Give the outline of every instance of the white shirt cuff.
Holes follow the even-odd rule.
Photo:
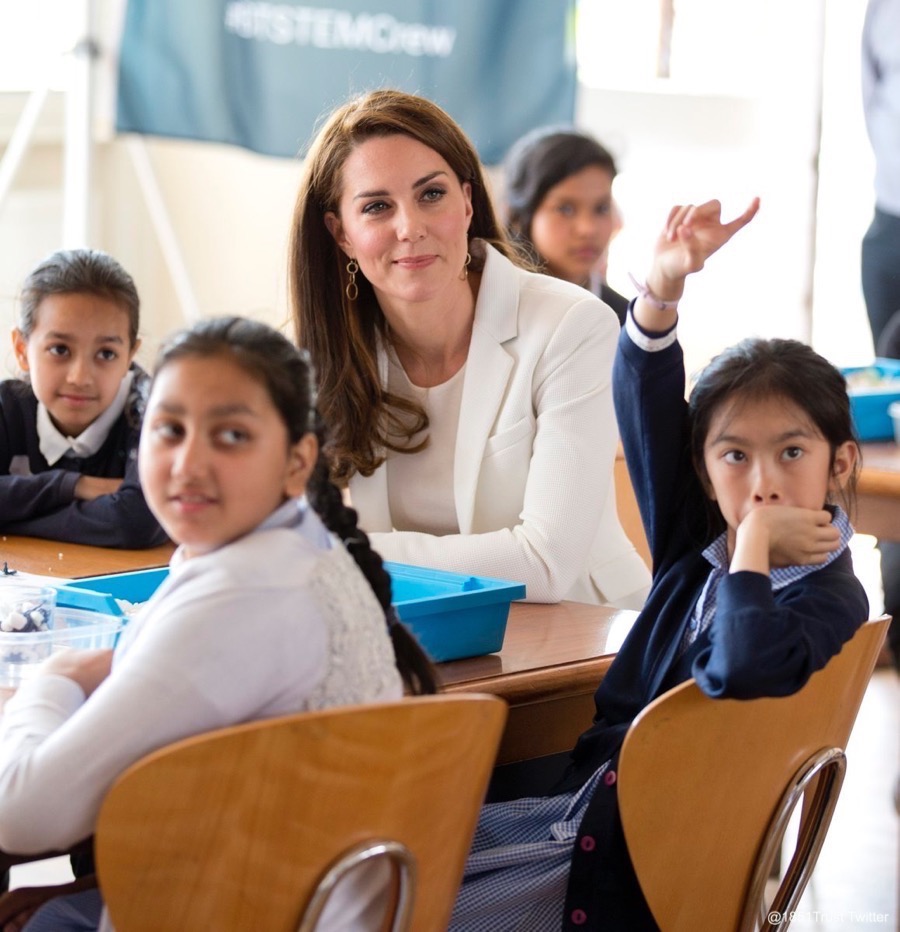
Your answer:
[[[631,307],[629,308],[625,323],[625,330],[629,338],[641,349],[647,352],[658,352],[667,348],[677,341],[677,326],[658,336],[652,336],[644,332],[634,320]]]

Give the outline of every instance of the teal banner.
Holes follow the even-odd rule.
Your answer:
[[[574,44],[575,0],[424,0],[347,0],[328,7],[242,0],[128,0],[120,54],[117,117],[118,131],[229,143],[274,156],[295,157],[308,142],[319,119],[353,94],[387,86],[422,94],[440,104],[464,127],[487,165],[499,162],[517,136],[539,125],[573,121],[576,83]]]

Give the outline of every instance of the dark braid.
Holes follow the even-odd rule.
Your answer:
[[[314,379],[308,353],[298,348],[277,331],[261,323],[237,317],[205,319],[172,336],[161,349],[155,369],[157,373],[169,362],[187,356],[206,356],[227,355],[264,386],[287,428],[290,442],[294,443],[307,433],[314,432],[319,443],[319,455],[307,488],[307,497],[328,530],[339,537],[363,574],[384,610],[399,672],[408,690],[415,694],[437,692],[435,670],[419,644],[397,617],[391,601],[391,580],[379,555],[371,548],[367,535],[358,527],[356,511],[344,505],[340,491],[330,480],[324,450],[327,431],[317,412]]]
[[[328,529],[341,539],[370,585],[385,612],[398,668],[408,690],[414,694],[437,693],[437,684],[434,668],[416,640],[398,618],[391,602],[391,578],[383,566],[382,558],[371,546],[367,535],[357,526],[358,512],[344,504],[341,492],[329,478],[328,462],[324,453],[324,429],[317,430],[320,454],[307,487],[307,495],[310,502]]]

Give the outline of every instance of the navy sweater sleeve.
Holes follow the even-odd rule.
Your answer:
[[[0,526],[57,510],[72,501],[79,474],[60,469],[51,469],[40,454],[36,426],[37,401],[29,385],[19,380],[0,381]]]
[[[136,459],[129,462],[121,487],[116,492],[87,501],[71,499],[69,503],[50,511],[22,520],[2,523],[3,530],[10,534],[45,538],[74,543],[128,549],[138,549],[155,546],[165,542],[167,537],[147,505],[138,481]]]
[[[29,476],[0,476],[0,527],[5,527],[13,523],[28,520],[30,516],[51,514],[73,501],[75,485],[80,477],[79,473],[56,469],[52,469],[45,472]]]
[[[863,586],[853,574],[850,552],[845,550],[834,562],[773,593],[768,576],[752,572],[735,572],[725,577],[719,588],[715,617],[709,629],[709,642],[694,659],[691,672],[701,689],[710,696],[742,699],[790,695],[802,688],[813,673],[824,666],[868,617],[868,603]]]
[[[692,466],[682,349],[677,342],[657,352],[648,352],[637,346],[624,328],[621,333],[613,371],[613,385],[615,409],[626,461],[651,553],[655,573],[660,569],[664,557],[695,547],[709,537],[707,500]]]

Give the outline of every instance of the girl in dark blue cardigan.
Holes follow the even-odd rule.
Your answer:
[[[133,359],[138,348],[139,298],[133,279],[114,258],[98,250],[78,249],[53,252],[30,272],[23,285],[13,343],[16,359],[26,378],[0,381],[0,532],[108,547],[141,548],[163,543],[167,538],[144,500],[137,472],[137,450],[149,378]]]
[[[569,770],[550,796],[492,804],[484,809],[451,928],[455,930],[655,930],[656,926],[632,869],[619,818],[616,789],[618,753],[631,722],[650,701],[691,676],[712,697],[749,698],[793,694],[834,655],[868,616],[867,596],[853,573],[847,545],[853,530],[839,504],[850,494],[859,464],[845,384],[838,370],[804,344],[790,340],[748,340],[722,353],[703,371],[686,404],[683,356],[675,335],[676,308],[686,278],[755,215],[757,202],[732,223],[721,224],[717,201],[698,206],[674,208],[657,245],[653,269],[622,331],[614,373],[616,408],[626,456],[652,554],[655,578],[646,604],[595,695],[596,719],[575,745]]]

